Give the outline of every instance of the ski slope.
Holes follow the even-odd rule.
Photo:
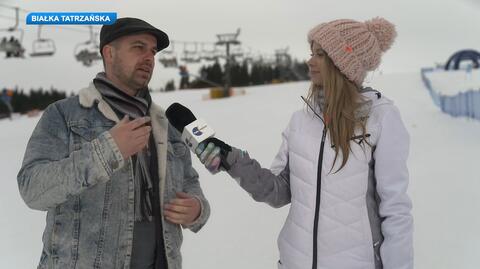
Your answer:
[[[369,84],[396,102],[411,136],[411,148],[409,160],[410,176],[409,192],[413,200],[415,228],[415,267],[421,269],[480,269],[478,257],[480,250],[480,171],[478,166],[480,122],[461,118],[454,118],[441,112],[433,104],[418,74],[399,74],[376,75]],[[225,173],[210,175],[195,158],[194,165],[200,175],[201,184],[211,204],[212,212],[210,220],[197,235],[185,230],[182,250],[185,269],[219,268],[238,269],[242,268],[256,269],[275,268],[278,257],[276,240],[288,211],[288,206],[277,209],[255,202]],[[306,82],[283,84],[245,88],[246,95],[220,100],[202,100],[205,90],[158,93],[153,94],[154,101],[165,107],[174,102],[179,102],[187,106],[199,117],[208,121],[217,132],[217,137],[236,147],[244,148],[265,167],[269,167],[280,144],[281,134],[293,111],[304,108],[300,95],[305,95],[310,85]],[[28,139],[38,119],[22,117],[14,121],[0,120],[0,180],[2,188],[0,194],[0,268],[35,268],[40,256],[42,246],[41,238],[45,223],[45,213],[28,209],[19,196],[16,180]]]

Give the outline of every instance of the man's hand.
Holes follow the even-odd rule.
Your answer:
[[[173,199],[168,203],[164,207],[164,215],[166,219],[170,222],[177,224],[187,225],[192,223],[200,216],[201,208],[200,201],[196,198],[186,193],[182,192],[177,192],[176,196],[177,198]]]
[[[128,116],[125,116],[123,119],[110,129],[110,133],[117,145],[124,159],[126,159],[140,151],[148,145],[151,130],[151,126],[143,126],[151,121],[149,117],[144,117],[129,121]]]

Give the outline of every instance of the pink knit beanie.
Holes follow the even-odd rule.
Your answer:
[[[366,76],[367,72],[376,69],[380,63],[382,53],[390,48],[396,36],[395,26],[391,23],[383,18],[377,17],[365,22],[359,22],[347,19],[342,19],[320,24],[312,29],[308,34],[308,43],[315,42],[324,50],[334,63],[344,75],[358,86],[361,86]]]

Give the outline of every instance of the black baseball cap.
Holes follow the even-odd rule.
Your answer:
[[[164,49],[169,46],[169,39],[167,34],[146,22],[142,20],[137,18],[125,17],[116,20],[113,24],[109,25],[103,25],[100,32],[100,52],[102,55],[102,50],[104,46],[113,41],[123,36],[142,33],[149,33],[156,37],[157,43],[157,51],[160,51]]]

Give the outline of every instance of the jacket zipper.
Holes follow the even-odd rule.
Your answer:
[[[321,182],[321,176],[323,161],[323,155],[326,136],[327,130],[327,126],[326,122],[315,110],[305,98],[301,96],[302,99],[312,111],[323,123],[324,127],[322,133],[322,137],[319,155],[319,158],[317,172],[317,181],[316,200],[315,211],[314,222],[313,241],[312,264],[312,269],[317,269],[317,244],[318,230],[319,208],[320,204]]]
[[[323,154],[327,128],[324,125],[324,128],[322,134],[321,146],[320,149],[318,166],[317,173],[317,184],[316,197],[315,214],[314,218],[313,241],[313,248],[312,269],[317,269],[317,245],[318,229],[319,209],[320,203],[321,181],[321,176],[323,161]]]

